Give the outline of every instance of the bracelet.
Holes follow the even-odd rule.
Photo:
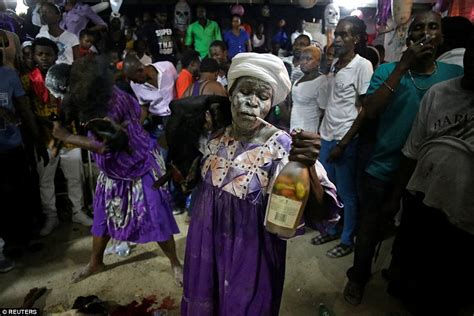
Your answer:
[[[386,88],[390,90],[391,93],[394,93],[394,89],[390,86],[384,81],[383,84]]]

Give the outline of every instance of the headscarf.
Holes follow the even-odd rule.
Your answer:
[[[276,105],[285,100],[291,89],[291,83],[285,66],[281,59],[271,54],[245,53],[241,53],[236,55],[233,59],[227,75],[229,92],[238,78],[246,76],[257,78],[267,83],[271,86],[273,91],[272,106]]]

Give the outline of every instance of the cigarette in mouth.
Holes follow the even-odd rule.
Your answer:
[[[256,119],[267,126],[272,127],[273,125],[261,118],[257,116],[255,116]]]

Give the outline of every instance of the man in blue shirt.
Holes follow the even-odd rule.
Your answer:
[[[2,212],[0,212],[0,272],[7,272],[13,268],[14,263],[3,256],[4,239],[6,244],[26,241],[31,229],[28,224],[30,220],[29,211],[24,195],[29,193],[26,180],[28,167],[21,134],[19,116],[25,129],[36,141],[38,154],[47,163],[49,158],[46,150],[39,140],[39,131],[36,125],[34,116],[26,101],[25,93],[15,69],[3,65],[3,51],[0,50],[0,92],[0,198],[2,205]]]

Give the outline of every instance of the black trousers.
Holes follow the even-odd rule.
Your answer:
[[[359,225],[356,233],[356,237],[353,266],[347,271],[347,275],[350,280],[360,284],[366,284],[370,278],[373,259],[377,245],[383,238],[386,232],[384,231],[385,225],[391,215],[386,214],[382,214],[381,209],[392,190],[393,186],[391,183],[385,182],[375,178],[369,174],[365,173],[362,180],[361,197],[361,203]]]
[[[416,315],[461,315],[460,309],[469,306],[472,310],[467,314],[474,315],[474,235],[462,230],[451,224],[446,216],[442,211],[426,206],[423,202],[423,194],[408,195],[404,200],[404,209],[397,237],[399,244],[394,253],[394,257],[400,270],[400,279],[392,281],[390,285],[399,289],[400,298],[407,304],[409,311]]]
[[[34,219],[33,209],[32,205],[35,200],[33,196],[30,170],[27,161],[25,151],[22,146],[20,146],[6,152],[0,152],[0,237],[2,237],[7,245],[14,244],[22,244],[28,241],[32,233],[32,227]]]

